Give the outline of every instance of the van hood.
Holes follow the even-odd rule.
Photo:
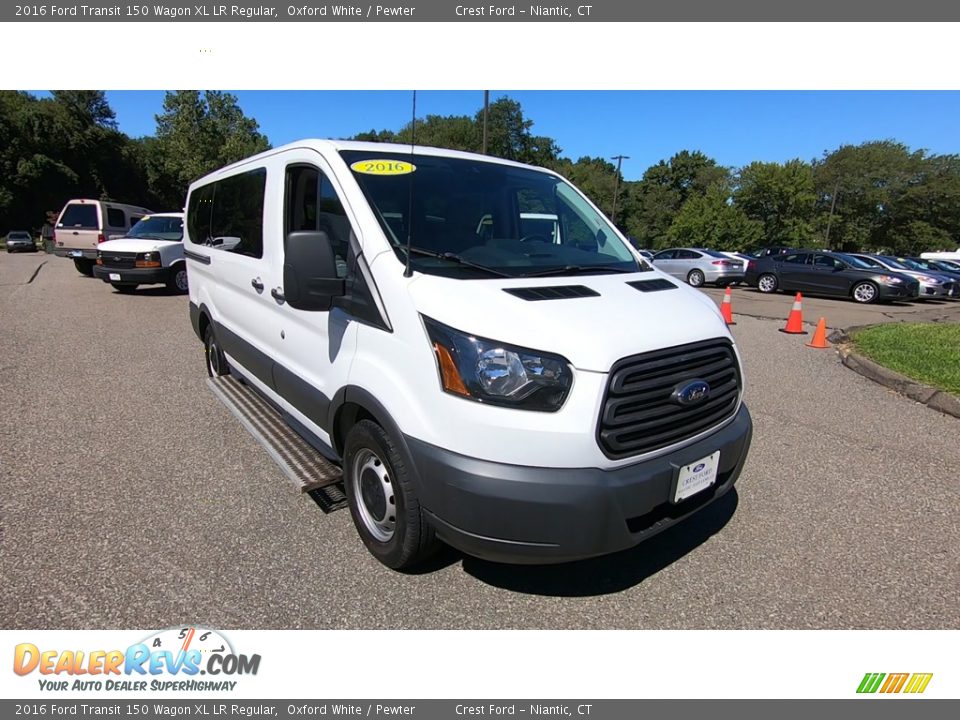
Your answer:
[[[666,347],[718,337],[732,339],[714,300],[656,270],[627,274],[585,275],[527,279],[479,280],[453,279],[430,275],[418,275],[408,287],[416,308],[420,313],[457,330],[496,341],[562,355],[580,370],[606,372],[621,358]],[[538,300],[528,300],[504,291],[510,289],[566,287],[583,287],[598,294],[594,296]],[[665,280],[672,285],[671,289],[643,292],[627,283],[648,280]]]
[[[114,240],[110,240],[99,244],[96,248],[102,252],[143,252],[158,251],[169,246],[183,244],[178,241],[167,241],[149,238],[122,238]]]

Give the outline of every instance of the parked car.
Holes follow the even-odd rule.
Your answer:
[[[810,250],[769,256],[758,260],[753,268],[747,269],[746,284],[757,287],[762,293],[772,293],[780,290],[788,292],[801,292],[809,294],[848,297],[859,303],[869,303],[896,299],[909,300],[918,297],[919,287],[917,281],[903,274],[890,272],[884,269],[878,271],[856,257],[847,254]]]
[[[745,261],[730,258],[720,252],[699,248],[671,248],[656,253],[653,257],[653,262],[657,268],[673,276],[684,280],[693,287],[700,287],[707,283],[713,283],[719,286],[727,285],[744,279]]]
[[[921,257],[921,258],[930,263],[935,268],[952,272],[960,272],[960,260],[935,259],[929,260],[925,259]]]
[[[6,236],[6,250],[8,253],[22,251],[34,252],[38,250],[30,231],[10,231]]]
[[[110,284],[120,292],[133,292],[139,285],[164,284],[173,292],[186,293],[188,289],[187,269],[183,246],[184,213],[159,213],[145,216],[133,227],[125,237],[100,243],[94,273],[96,277]]]
[[[441,540],[471,555],[507,562],[560,562],[623,550],[676,523],[733,487],[750,445],[752,421],[742,401],[742,371],[736,347],[714,303],[643,262],[616,228],[583,194],[554,172],[482,155],[407,145],[305,140],[246,159],[197,180],[189,187],[185,238],[192,326],[204,344],[208,375],[235,374],[274,405],[293,430],[342,467],[346,496],[355,527],[370,553],[389,568],[407,568],[425,559]],[[561,243],[524,242],[520,213],[531,199],[559,220]],[[494,207],[489,236],[479,221]],[[216,240],[235,237],[229,248]]]
[[[761,258],[775,255],[779,255],[794,252],[797,250],[793,247],[780,245],[773,245],[756,248],[748,253],[750,255],[756,258]]]
[[[645,249],[637,249],[637,253],[647,260],[652,260],[655,254],[649,250]]]
[[[67,202],[58,217],[53,236],[54,254],[60,257],[72,258],[78,272],[92,277],[99,244],[108,241],[111,235],[122,236],[145,215],[152,212],[142,207],[92,199],[75,199]]]
[[[960,298],[960,267],[954,268],[942,263],[917,257],[898,257],[894,258],[899,262],[904,264],[912,270],[927,273],[931,273],[948,277],[952,281],[953,285],[949,291],[948,296],[952,298]]]
[[[953,288],[953,283],[948,277],[935,273],[914,270],[890,256],[854,253],[849,256],[858,258],[869,266],[877,270],[885,270],[912,277],[918,281],[920,286],[920,299],[926,299],[948,297]]]

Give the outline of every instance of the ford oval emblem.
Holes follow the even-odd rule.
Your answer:
[[[710,386],[705,380],[696,379],[676,387],[671,395],[671,399],[678,404],[685,406],[693,405],[701,402],[708,398],[710,393]]]
[[[694,467],[693,470],[694,473],[698,473],[703,470],[706,466],[706,464],[704,463],[700,463]]]

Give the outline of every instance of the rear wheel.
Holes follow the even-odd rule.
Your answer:
[[[133,292],[137,289],[138,285],[130,283],[111,283],[111,286],[117,291],[121,293],[128,294]]]
[[[693,287],[701,287],[705,281],[704,273],[700,270],[694,269],[689,272],[687,276],[687,283]]]
[[[860,282],[852,288],[851,295],[856,302],[866,304],[873,303],[878,299],[879,293],[877,286],[870,282]]]
[[[208,325],[204,334],[204,341],[206,368],[209,377],[217,377],[229,374],[229,365],[223,352],[215,336],[212,325]]]
[[[81,258],[74,259],[74,264],[77,271],[86,276],[91,277],[93,276],[93,270],[94,264],[92,260]]]
[[[759,276],[757,286],[759,291],[765,293],[772,293],[777,290],[779,285],[777,277],[769,273]]]
[[[370,420],[362,420],[351,429],[346,438],[344,456],[345,488],[352,517],[359,535],[370,553],[383,564],[395,570],[409,569],[431,556],[441,545],[421,506],[404,461],[393,439],[381,426]]]

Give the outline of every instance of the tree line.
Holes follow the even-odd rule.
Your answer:
[[[757,161],[740,168],[724,167],[701,151],[684,149],[648,168],[639,181],[625,181],[609,158],[584,156],[575,161],[567,157],[554,139],[533,133],[534,124],[517,101],[503,96],[490,104],[486,114],[486,149],[490,155],[551,168],[574,182],[609,216],[616,210],[615,223],[641,247],[656,249],[677,245],[705,246],[723,250],[742,250],[769,244],[911,254],[960,245],[960,155],[934,155],[890,139],[843,146],[812,160],[794,159],[782,163]],[[131,138],[118,130],[114,113],[101,91],[54,91],[48,99],[6,90],[0,93],[0,228],[36,229],[71,197],[99,197],[165,210],[183,207],[187,185],[210,171],[271,147],[255,119],[245,115],[232,94],[212,91],[168,91],[152,137]],[[415,138],[417,144],[475,152],[483,150],[484,109],[470,115],[428,115],[397,129],[373,129],[353,136],[356,140],[409,143]]]

